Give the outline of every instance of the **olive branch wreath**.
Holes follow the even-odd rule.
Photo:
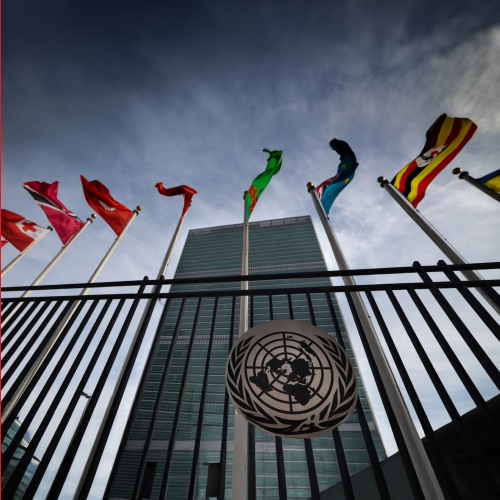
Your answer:
[[[309,418],[305,417],[301,420],[292,420],[268,414],[263,407],[253,400],[248,391],[243,385],[243,372],[240,368],[251,342],[252,338],[246,339],[235,346],[231,352],[227,366],[227,374],[226,378],[229,391],[234,403],[239,407],[239,411],[252,423],[258,427],[268,432],[288,435],[313,433],[339,425],[346,419],[351,408],[355,406],[358,393],[356,375],[345,351],[335,341],[318,336],[324,347],[333,359],[338,370],[339,378],[338,389],[334,394],[331,402],[321,412],[319,416],[319,422],[307,430],[301,429],[302,424]],[[321,422],[326,416],[327,420]]]

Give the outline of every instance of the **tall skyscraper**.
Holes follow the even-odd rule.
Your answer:
[[[225,368],[229,346],[232,305],[232,297],[207,297],[202,300],[197,328],[179,415],[172,455],[168,468],[167,499],[187,499],[192,470],[196,470],[194,488],[196,499],[205,499],[208,464],[220,462],[223,430],[225,387]],[[171,300],[151,372],[146,380],[141,400],[115,468],[107,499],[130,499],[132,492],[161,377],[179,315],[182,311],[179,335],[158,418],[156,422],[139,498],[157,499],[164,474],[172,427],[179,401],[181,381],[183,375],[198,302],[198,298],[187,298],[181,312],[181,297]],[[249,223],[249,274],[256,274],[327,270],[326,265],[310,215],[283,219]],[[242,239],[242,224],[190,230],[174,278],[201,278],[240,274]],[[256,485],[257,499],[279,498],[274,436],[255,429]],[[282,438],[288,500],[311,498],[311,492],[303,439]],[[332,435],[328,434],[311,440],[320,492],[341,481]],[[369,467],[369,461],[357,416],[355,412],[339,429],[351,475]],[[331,286],[330,278],[293,279],[281,280],[249,282],[249,289]],[[215,316],[215,335],[205,392],[205,400],[197,465],[192,469],[208,348],[208,339]],[[311,294],[316,326],[333,335],[335,330],[325,294]],[[380,459],[385,459],[386,455],[360,375],[357,370],[360,398]],[[225,498],[230,500],[234,430],[234,407],[229,404],[228,419]],[[239,282],[171,286],[171,292],[205,291],[239,289]],[[270,297],[254,296],[253,326],[270,319]],[[293,295],[292,306],[295,320],[311,322],[306,295]],[[288,295],[272,297],[273,319],[290,319]],[[331,295],[347,351],[357,369],[357,364],[346,327],[335,294]],[[238,327],[238,309],[236,301],[233,335],[236,342]],[[217,311],[214,317],[214,306],[217,300]]]

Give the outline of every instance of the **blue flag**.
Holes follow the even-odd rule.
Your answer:
[[[354,153],[346,142],[334,138],[330,143],[330,147],[340,155],[340,162],[337,174],[333,177],[325,181],[316,188],[317,194],[327,214],[328,214],[333,203],[342,190],[352,181],[358,164]]]

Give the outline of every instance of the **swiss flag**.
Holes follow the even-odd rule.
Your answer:
[[[40,237],[49,231],[49,229],[43,227],[27,219],[22,216],[9,211],[5,209],[1,209],[1,232],[3,237],[22,253],[24,251],[30,246]]]
[[[104,219],[119,237],[134,212],[118,202],[114,199],[107,188],[100,182],[96,180],[90,182],[81,176],[84,193],[87,203]]]

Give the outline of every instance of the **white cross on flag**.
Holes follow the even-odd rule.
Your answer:
[[[22,216],[9,211],[5,209],[1,209],[1,230],[2,236],[21,252],[23,252],[35,242],[36,240],[49,231],[49,229],[43,227],[27,219]]]

